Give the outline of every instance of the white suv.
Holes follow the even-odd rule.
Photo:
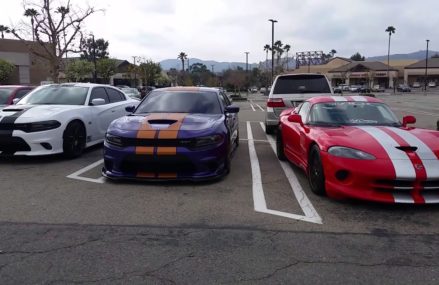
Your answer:
[[[306,74],[294,74],[278,75],[275,80],[269,94],[266,113],[265,124],[266,134],[272,134],[278,126],[280,113],[287,108],[292,108],[296,107],[309,98],[317,96],[330,96],[334,95],[333,91],[325,75],[319,74],[308,73]]]

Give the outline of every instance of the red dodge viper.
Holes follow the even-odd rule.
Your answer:
[[[439,131],[408,127],[407,124],[414,124],[417,120],[412,116],[406,116],[401,123],[387,105],[377,98],[357,96],[312,97],[295,109],[286,110],[281,114],[279,128],[277,135],[277,155],[280,160],[288,160],[306,171],[311,189],[316,194],[329,196],[333,198],[353,198],[388,203],[439,203]]]

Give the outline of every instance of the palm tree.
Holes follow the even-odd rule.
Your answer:
[[[35,9],[31,8],[25,10],[24,16],[32,18],[31,19],[32,33],[32,37],[33,41],[35,41],[35,37],[34,24],[34,18],[39,14]]]
[[[7,26],[1,25],[0,24],[0,28],[1,38],[4,39],[4,34],[5,32],[8,33],[10,32],[9,28]]]
[[[390,45],[391,35],[395,33],[396,29],[392,26],[388,26],[386,30],[384,31],[387,32],[389,34],[388,47],[387,66],[388,64],[387,70],[387,74],[389,82],[389,86],[390,84],[389,68],[390,58]]]
[[[281,41],[279,40],[274,43],[274,47],[273,47],[276,53],[276,58],[277,56],[276,63],[278,67],[279,65],[280,59],[284,51],[283,49],[283,45]]]
[[[271,51],[271,46],[268,44],[267,43],[264,47],[264,51],[266,52],[266,69],[268,69],[268,52]]]
[[[182,64],[182,71],[186,70],[184,68],[184,63],[187,58],[187,54],[184,52],[180,52],[177,58],[181,60]]]
[[[61,6],[57,8],[56,12],[62,15],[61,16],[61,17],[63,29],[64,45],[65,47],[66,45],[66,39],[65,22],[65,15],[69,13],[70,12],[69,7]],[[67,59],[67,52],[66,52],[65,55]]]
[[[288,54],[289,50],[290,52],[291,46],[288,44],[287,43],[284,47],[284,51],[286,52],[286,70],[288,70],[288,62],[289,61]]]

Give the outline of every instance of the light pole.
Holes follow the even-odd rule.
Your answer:
[[[138,86],[137,85],[137,81],[136,83],[137,79],[136,74],[137,73],[135,69],[136,67],[136,60],[137,56],[131,56],[133,57],[134,71],[134,85],[135,85],[134,87]]]
[[[427,89],[427,78],[428,62],[428,55],[429,43],[429,39],[427,39],[426,42],[426,58],[425,69],[424,86],[424,90],[426,93]]]
[[[93,82],[96,83],[97,79],[97,70],[96,53],[96,46],[94,34],[91,34],[92,38],[93,52],[93,61],[94,67],[93,78]]]
[[[214,75],[214,66],[216,65],[212,64],[211,67],[212,72]]]
[[[248,78],[249,77],[248,74],[248,56],[249,52],[245,52],[246,56],[246,83],[247,93],[248,91],[248,86],[249,88],[248,84],[249,86],[248,81],[249,81]]]
[[[273,83],[274,77],[274,23],[277,23],[278,21],[274,19],[269,19],[268,22],[269,20],[272,24],[272,42],[271,46],[272,58],[271,67],[272,65],[271,76],[271,84]]]

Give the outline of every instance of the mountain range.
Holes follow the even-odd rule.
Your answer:
[[[246,62],[220,62],[212,60],[204,60],[196,58],[189,58],[189,64],[191,65],[195,63],[201,63],[205,65],[211,71],[213,66],[213,72],[221,72],[228,69],[235,69],[238,67],[245,69],[246,67]],[[425,59],[426,50],[421,50],[419,51],[410,53],[402,54],[390,54],[390,60],[420,60]],[[167,59],[160,62],[161,67],[165,70],[169,70],[174,68],[180,71],[182,67],[181,60],[177,59]],[[387,61],[387,55],[383,55],[381,56],[366,57],[367,61]],[[264,60],[260,64],[252,63],[248,63],[248,69],[250,70],[256,67],[268,65],[271,65],[271,59],[266,64]],[[439,51],[429,51],[429,57],[439,53]],[[295,61],[291,58],[289,61],[289,66],[295,66]],[[185,60],[185,68],[187,68],[188,60]]]

